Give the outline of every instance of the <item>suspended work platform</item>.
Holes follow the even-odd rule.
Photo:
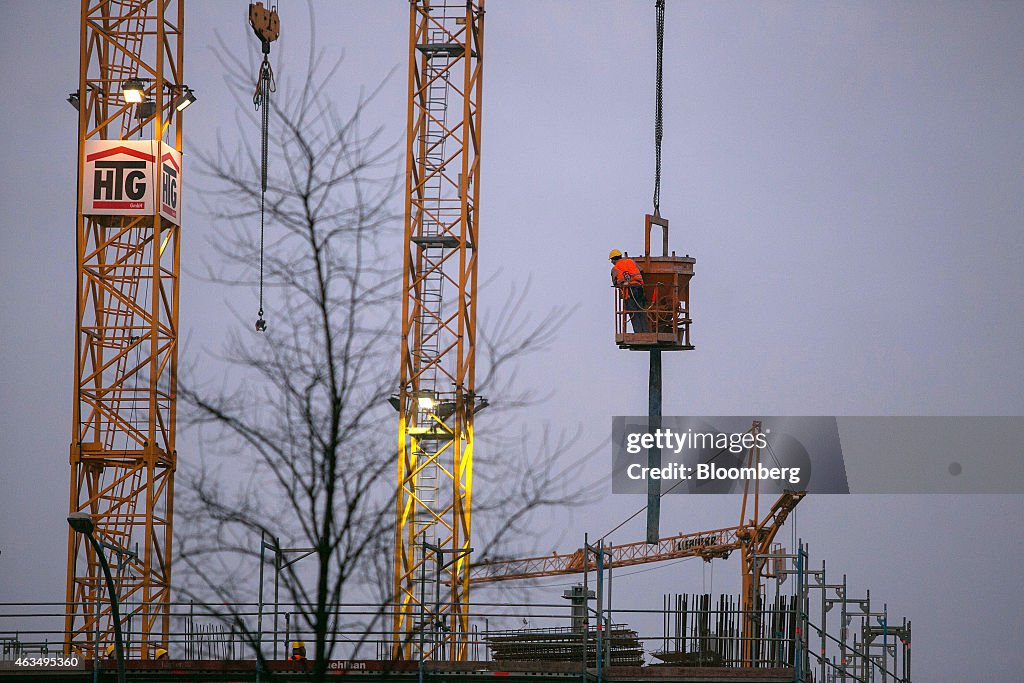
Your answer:
[[[645,256],[633,258],[643,275],[645,306],[641,312],[631,310],[629,301],[621,295],[621,290],[615,288],[615,342],[620,349],[677,351],[694,349],[690,339],[690,304],[689,283],[694,274],[695,259],[688,255],[678,256],[668,249],[669,220],[648,213],[645,217]],[[662,256],[651,256],[651,233],[654,226],[662,228]]]

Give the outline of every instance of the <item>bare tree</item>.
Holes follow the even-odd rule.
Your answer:
[[[179,389],[184,423],[200,431],[201,464],[183,470],[179,496],[179,589],[189,596],[210,597],[229,606],[218,614],[233,620],[262,656],[250,618],[231,606],[253,593],[251,580],[261,534],[313,550],[309,561],[288,567],[280,577],[287,601],[298,606],[301,632],[311,633],[315,642],[314,679],[322,679],[338,633],[348,632],[357,645],[368,639],[383,611],[349,622],[338,609],[353,597],[390,602],[390,558],[394,528],[396,419],[386,399],[397,388],[400,260],[394,256],[400,236],[394,209],[399,182],[396,146],[384,140],[381,128],[364,129],[364,112],[381,88],[359,96],[344,115],[326,94],[340,62],[329,64],[312,48],[304,82],[271,100],[271,160],[266,202],[266,240],[258,231],[261,201],[259,148],[244,136],[237,143],[221,141],[215,154],[198,154],[207,208],[221,229],[214,244],[222,263],[209,274],[214,281],[253,289],[259,269],[266,283],[268,330],[258,335],[240,314],[237,327],[217,361],[218,379],[204,379],[194,370]],[[477,555],[497,556],[507,535],[523,531],[532,513],[547,507],[571,505],[584,495],[564,474],[577,438],[556,434],[533,450],[487,463],[507,482],[474,499],[484,538]],[[520,359],[550,342],[563,315],[554,310],[541,321],[505,315],[490,335],[482,331],[481,393],[493,388],[508,398],[491,401],[494,411],[529,405],[537,396],[510,385],[508,372]],[[237,94],[248,92],[250,68],[220,54]],[[513,291],[508,302],[514,305],[526,294]],[[254,116],[242,124],[257,129]]]

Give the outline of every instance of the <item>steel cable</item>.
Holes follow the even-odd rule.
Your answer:
[[[653,200],[655,216],[660,216],[660,200],[661,166],[662,153],[661,149],[663,130],[663,53],[664,31],[665,0],[656,0],[656,41],[657,45],[656,78],[655,136],[655,182]]]
[[[276,85],[272,69],[268,58],[269,44],[264,43],[264,57],[261,65],[253,98],[254,107],[261,112],[261,180],[260,225],[259,275],[259,303],[258,318],[255,329],[259,332],[265,331],[267,323],[263,320],[264,272],[265,212],[265,198],[268,182],[269,101],[271,93],[276,91]]]

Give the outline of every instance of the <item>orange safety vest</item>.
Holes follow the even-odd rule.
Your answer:
[[[620,287],[623,299],[628,298],[628,287],[636,285],[640,286],[644,285],[643,277],[641,272],[633,260],[628,258],[620,258],[613,266],[611,273],[615,286]],[[657,296],[656,287],[651,293],[651,302],[653,303]]]
[[[623,287],[644,284],[642,275],[639,269],[633,260],[629,258],[621,258],[613,264],[612,275],[616,286]]]

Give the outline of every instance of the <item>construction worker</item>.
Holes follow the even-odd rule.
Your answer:
[[[302,661],[307,659],[305,645],[303,641],[292,641],[292,655],[287,659],[290,661]]]
[[[116,657],[116,646],[113,644],[111,644],[106,647],[105,652],[105,658],[108,660],[114,660]]]
[[[154,659],[157,660],[164,660],[169,659],[169,655],[167,650],[163,648],[156,649]]]
[[[648,332],[647,316],[644,310],[646,306],[643,277],[638,267],[632,259],[623,257],[622,252],[617,249],[612,249],[609,254],[609,259],[612,263],[611,276],[613,286],[619,288],[625,305],[625,310],[629,312],[634,334]]]

